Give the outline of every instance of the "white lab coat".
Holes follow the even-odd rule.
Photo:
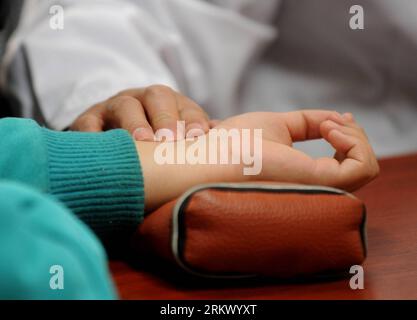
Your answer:
[[[2,85],[20,99],[23,105],[22,116],[35,117],[37,105],[47,124],[56,129],[63,129],[91,105],[125,88],[146,86],[156,83],[166,84],[189,96],[205,107],[212,117],[221,118],[246,111],[261,110],[286,111],[301,108],[328,108],[343,112],[352,111],[367,130],[378,155],[384,155],[417,151],[417,19],[417,2],[410,0],[365,0],[359,1],[303,0],[64,0],[58,1],[26,0],[20,24],[9,43],[3,63]],[[353,31],[349,29],[349,7],[354,4],[362,4],[365,10],[365,30]],[[64,6],[65,17],[63,30],[53,30],[50,25],[49,9],[54,3]],[[306,149],[313,149],[317,155],[330,149],[316,144]]]

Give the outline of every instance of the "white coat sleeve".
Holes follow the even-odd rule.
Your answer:
[[[144,86],[155,83],[166,84],[176,89],[177,83],[164,60],[164,50],[169,44],[169,39],[161,26],[140,7],[126,1],[110,1],[76,0],[59,2],[64,11],[63,29],[57,29],[57,11],[51,8],[56,1],[34,0],[27,0],[24,6],[19,26],[9,43],[3,63],[5,71],[3,75],[3,86],[21,100],[22,108],[22,116],[35,118],[34,101],[38,104],[39,110],[47,125],[55,129],[62,129],[70,125],[75,118],[93,104],[127,88]]]
[[[22,104],[22,116],[34,118],[55,129],[63,129],[72,123],[75,118],[93,104],[127,88],[148,86],[156,83],[170,86],[193,99],[207,110],[212,117],[221,118],[235,114],[241,79],[252,60],[276,35],[275,30],[266,23],[279,4],[280,0],[268,0],[260,2],[252,0],[104,0],[26,0],[20,23],[9,44],[3,63],[5,72],[2,76],[3,87],[14,94]],[[64,10],[63,29],[57,28],[57,12],[51,9],[57,2]]]

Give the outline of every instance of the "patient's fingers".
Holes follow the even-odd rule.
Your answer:
[[[344,155],[339,163],[336,159],[324,158],[318,159],[315,172],[317,177],[321,177],[322,183],[334,186],[348,190],[354,190],[366,183],[377,175],[379,170],[375,155],[366,138],[359,129],[354,130],[353,127],[341,126],[332,121],[324,121],[320,127],[323,137],[336,149],[339,156]]]
[[[105,121],[112,124],[112,126],[122,128],[130,132],[136,140],[153,141],[154,139],[154,134],[152,129],[147,120],[142,104],[135,98],[128,96],[119,96],[108,101],[106,105],[107,111]]]
[[[329,131],[327,137],[327,141],[339,152],[345,154],[349,158],[354,159],[358,161],[364,161],[364,157],[367,155],[368,151],[366,148],[366,143],[358,138],[352,135],[348,135],[336,129]]]
[[[294,148],[270,141],[264,141],[263,154],[263,163],[265,164],[262,169],[263,178],[267,180],[329,186],[351,191],[355,190],[368,182],[376,176],[377,172],[367,160],[362,162],[352,158],[347,158],[341,163],[333,158],[324,158],[314,159]],[[357,142],[349,141],[343,141],[347,138],[339,136],[332,131],[331,135],[331,139],[342,140],[338,146],[345,149],[350,149]],[[354,152],[364,152],[359,149]]]
[[[345,121],[343,125],[341,125],[331,120],[325,120],[320,126],[320,130],[323,137],[327,140],[327,136],[331,130],[336,129],[345,134],[349,136],[355,137],[361,140],[364,147],[367,148],[369,153],[374,157],[375,157],[374,153],[370,144],[367,136],[364,130],[357,124],[353,122]],[[337,150],[340,157],[341,150]]]
[[[340,125],[354,129],[359,134],[367,138],[366,132],[364,130],[355,120],[352,114],[350,113],[346,113],[341,116],[343,117],[337,117],[333,115],[330,116],[328,120],[334,121],[335,122]]]
[[[370,153],[371,149],[366,137],[362,133],[361,131],[353,129],[353,128],[340,125],[330,120],[327,120],[321,124],[320,128],[322,136],[334,147],[339,155],[344,154],[345,158],[349,158],[354,159],[358,161],[364,161],[366,156],[374,156]]]
[[[326,136],[331,130],[336,129],[348,135],[358,137],[356,138],[362,139],[367,141],[367,137],[361,129],[354,127],[350,127],[346,125],[341,125],[331,120],[325,120],[320,126],[320,131],[323,138],[326,138]]]
[[[331,117],[338,118],[343,118],[340,114],[334,111],[320,110],[301,110],[303,111],[287,112],[289,113],[278,114],[285,122],[287,126],[293,142],[299,141],[303,141],[313,139],[318,139],[322,137],[320,130],[320,124]]]

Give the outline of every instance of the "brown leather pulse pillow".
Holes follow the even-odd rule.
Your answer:
[[[362,263],[366,256],[365,223],[366,214],[364,204],[352,195],[337,189],[319,186],[294,185],[261,183],[251,184],[221,184],[202,185],[191,189],[178,199],[167,204],[147,216],[136,232],[132,243],[140,253],[147,255],[155,255],[168,260],[186,271],[196,275],[211,277],[239,277],[259,275],[284,278],[350,270],[350,266]]]

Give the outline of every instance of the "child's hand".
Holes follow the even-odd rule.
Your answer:
[[[355,121],[350,113],[342,115],[336,112],[320,110],[307,110],[285,113],[274,113],[258,112],[245,114],[231,118],[219,123],[216,127],[263,129],[263,168],[260,176],[251,179],[323,185],[336,187],[351,191],[357,189],[376,177],[379,171],[379,167],[375,155],[364,131]],[[336,153],[334,158],[324,158],[314,159],[302,152],[292,147],[293,142],[315,139],[323,138],[335,148]]]
[[[185,120],[186,132],[181,132],[179,136],[184,137],[189,130],[194,129],[199,129],[206,133],[209,129],[209,120],[207,115],[200,106],[190,99],[176,92],[168,87],[160,85],[153,85],[145,88],[132,89],[123,91],[116,95],[108,99],[93,106],[75,120],[71,127],[72,130],[81,131],[97,132],[113,128],[123,128],[130,132],[136,140],[153,141],[155,132],[160,129],[168,129],[175,133],[175,137],[177,137],[177,120]]]

